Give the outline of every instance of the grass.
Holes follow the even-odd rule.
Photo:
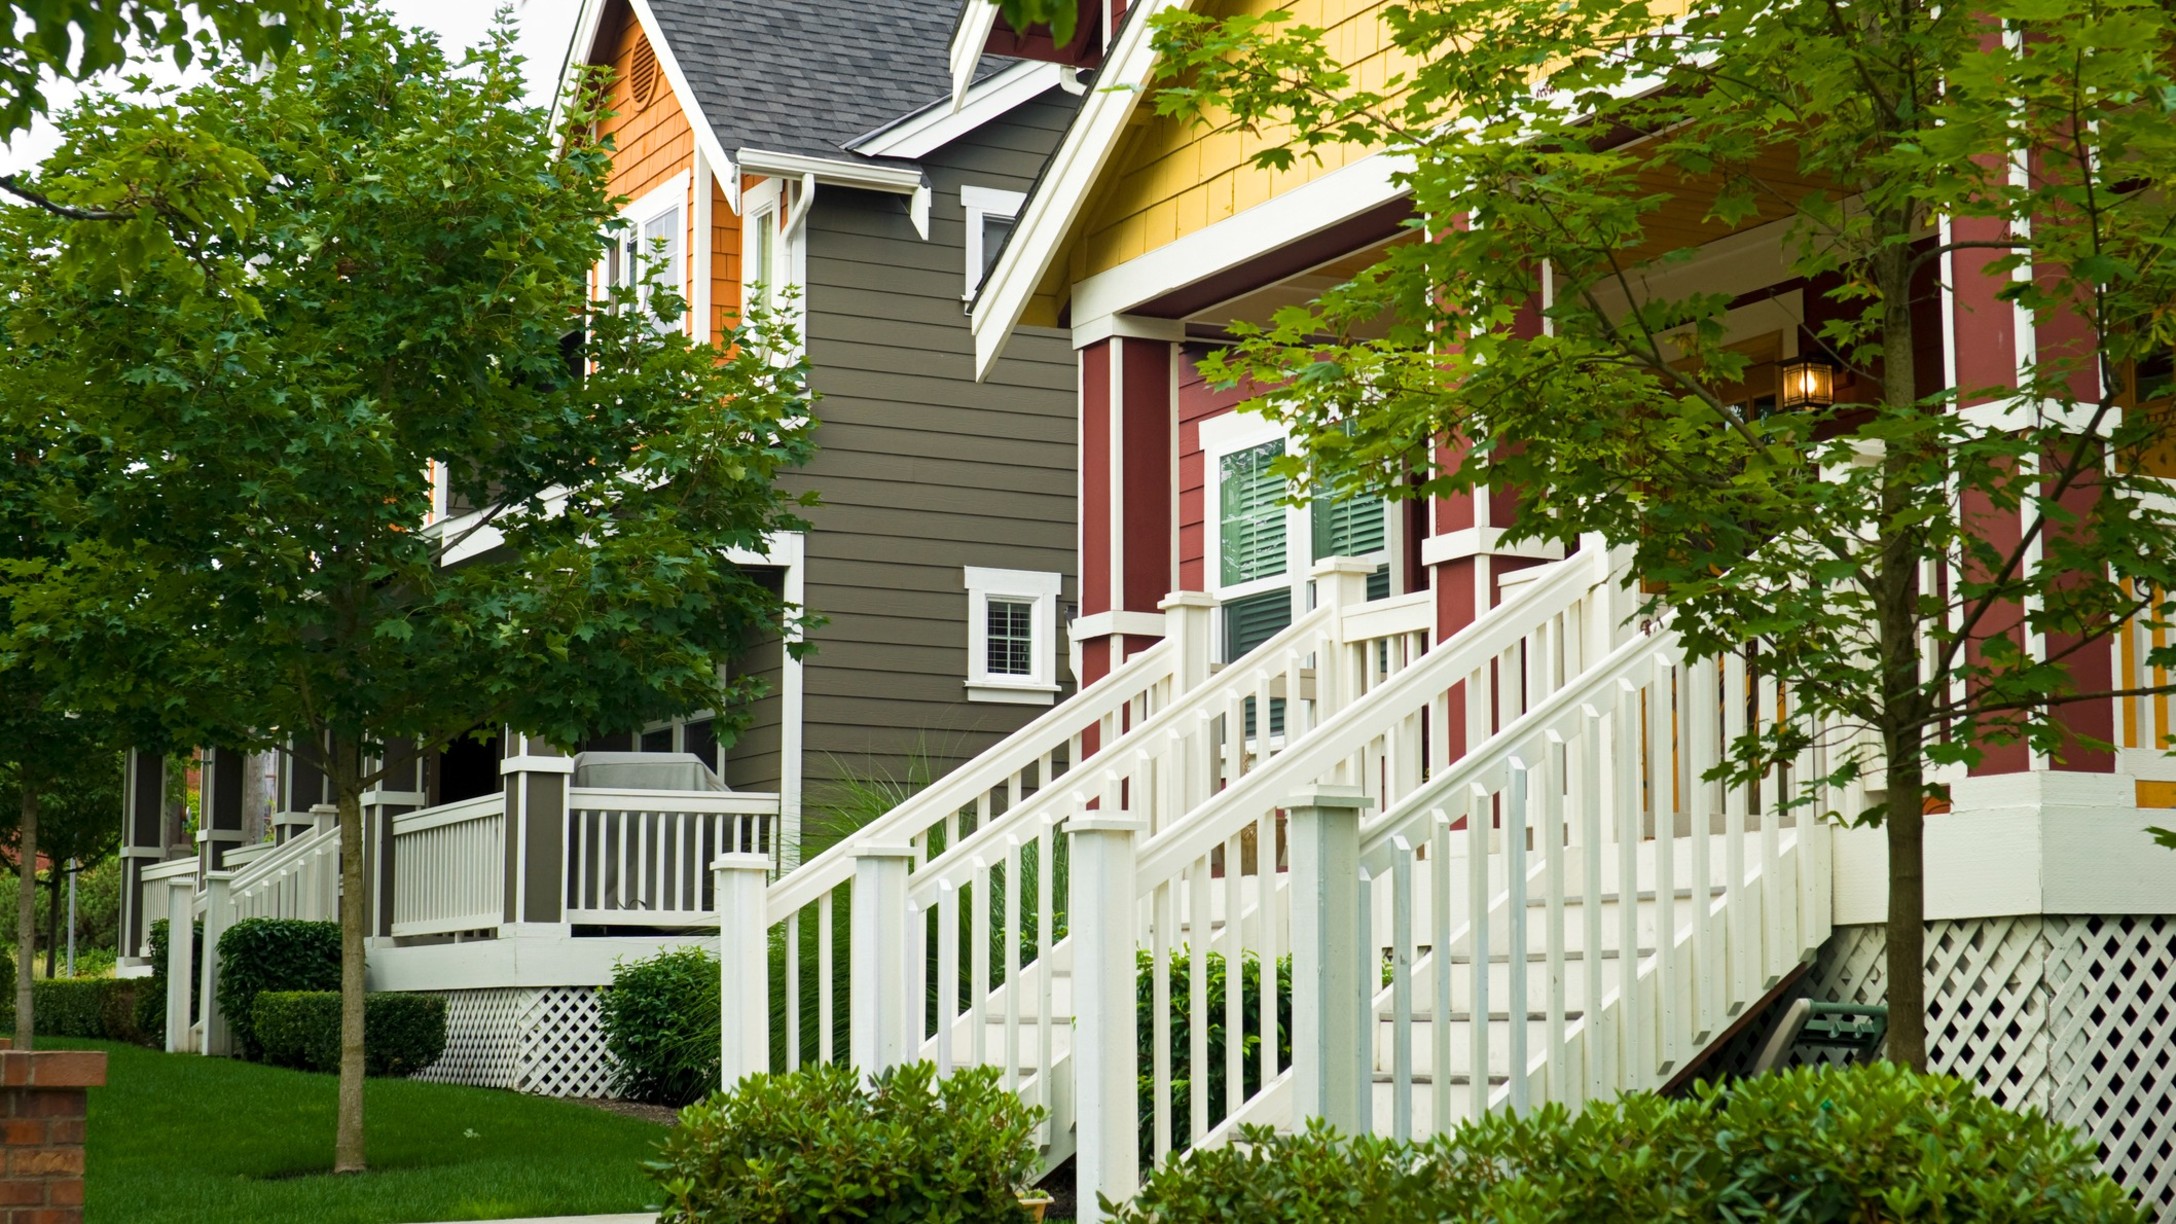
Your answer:
[[[370,1172],[349,1176],[330,1175],[335,1115],[336,1078],[225,1059],[172,1055],[109,1042],[53,1041],[50,1046],[108,1051],[108,1085],[90,1093],[86,1193],[89,1224],[173,1224],[307,1221],[311,1224],[377,1224],[636,1211],[658,1200],[641,1168],[664,1133],[660,1126],[575,1104],[495,1090],[387,1079],[367,1082],[366,1141]]]

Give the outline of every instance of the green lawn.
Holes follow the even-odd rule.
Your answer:
[[[280,1223],[365,1224],[635,1211],[656,1200],[640,1167],[664,1132],[659,1126],[579,1105],[492,1090],[398,1080],[370,1080],[365,1094],[369,1173],[331,1177],[336,1088],[334,1077],[220,1059],[171,1055],[108,1042],[54,1041],[49,1045],[109,1051],[108,1086],[90,1091],[86,1191],[89,1224]]]

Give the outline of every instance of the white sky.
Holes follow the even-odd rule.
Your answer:
[[[516,5],[523,53],[529,60],[532,97],[542,100],[547,97],[561,63],[580,0],[518,0]],[[400,23],[432,29],[449,49],[465,47],[481,39],[502,0],[380,0],[382,6]],[[53,150],[58,138],[50,124],[41,121],[0,147],[0,172],[13,172],[31,168]],[[48,92],[49,109],[57,113],[72,103],[78,92],[73,85],[55,83]],[[172,81],[176,75],[169,64],[154,77]]]

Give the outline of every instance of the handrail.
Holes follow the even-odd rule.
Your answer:
[[[1559,562],[1518,601],[1497,607],[1356,702],[1335,713],[1307,739],[1221,791],[1180,821],[1143,841],[1138,855],[1136,886],[1142,890],[1168,879],[1228,838],[1227,813],[1263,808],[1301,784],[1315,780],[1381,733],[1384,708],[1398,709],[1426,699],[1515,645],[1532,631],[1535,609],[1559,600],[1567,606],[1611,579],[1612,571],[1607,554],[1596,548]]]
[[[1516,746],[1548,730],[1582,706],[1589,706],[1644,666],[1651,667],[1658,658],[1675,664],[1680,656],[1675,632],[1663,627],[1652,636],[1640,636],[1623,643],[1604,660],[1509,723],[1430,778],[1421,788],[1400,799],[1391,809],[1361,821],[1361,869],[1367,873],[1388,870],[1392,844],[1401,837],[1411,842],[1422,837],[1435,812],[1486,769],[1500,767]]]
[[[500,791],[396,815],[390,823],[395,836],[486,817],[503,813],[504,793]]]
[[[1173,648],[1169,642],[1157,643],[1033,721],[976,760],[942,777],[882,816],[781,878],[768,891],[765,907],[773,922],[814,902],[852,877],[854,857],[864,846],[894,844],[908,839],[972,802],[1007,775],[1028,767],[1052,751],[1051,740],[1068,741],[1077,727],[1118,712],[1137,695],[1143,686],[1171,673]]]
[[[1232,664],[1126,732],[1089,761],[1065,775],[1060,786],[1048,787],[962,840],[957,852],[915,874],[908,898],[917,902],[941,886],[963,884],[974,871],[974,861],[999,845],[1002,838],[1016,835],[1019,826],[1035,819],[1052,824],[1073,814],[1075,807],[1097,798],[1133,755],[1160,738],[1177,734],[1189,724],[1204,722],[1218,714],[1236,695],[1250,695],[1261,681],[1284,675],[1283,669],[1266,669],[1263,664],[1288,652],[1308,636],[1331,628],[1331,608],[1319,607],[1296,620]],[[1252,677],[1246,685],[1236,683],[1242,677]]]
[[[747,815],[770,815],[780,811],[780,795],[769,792],[727,792],[569,787],[567,805],[569,810],[661,811]]]
[[[230,885],[237,895],[266,879],[276,876],[284,869],[306,858],[326,841],[337,841],[339,830],[338,824],[327,824],[282,843],[272,852],[258,857],[235,872]]]

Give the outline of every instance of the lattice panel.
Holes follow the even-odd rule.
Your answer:
[[[447,1001],[447,1046],[442,1058],[415,1076],[420,1079],[488,1087],[515,1088],[519,1084],[521,996],[525,992],[509,989],[485,989],[442,992]]]
[[[1991,1099],[2008,1108],[2047,1107],[2048,994],[2043,977],[2047,954],[2042,918],[2021,917],[1929,923],[1926,939],[1929,1068],[1975,1081]]]
[[[602,1097],[612,1095],[611,1062],[602,1031],[598,995],[595,987],[580,986],[549,988],[525,992],[520,1029],[521,1037],[520,1078],[517,1086],[521,1091],[548,1096]]]
[[[2176,920],[2158,916],[2051,919],[2047,971],[2054,1033],[2050,1081],[2050,1114],[2073,1124],[2098,1145],[2103,1166],[2157,1211],[2164,1222],[2176,1221]]]

